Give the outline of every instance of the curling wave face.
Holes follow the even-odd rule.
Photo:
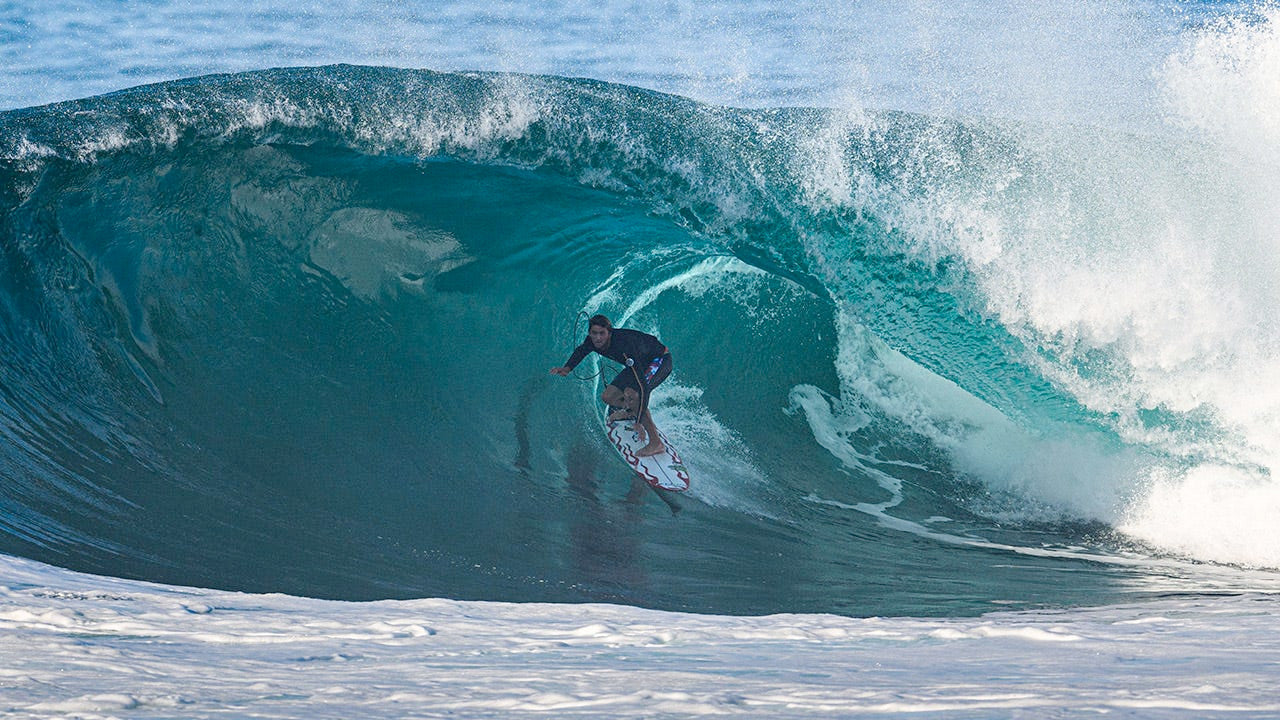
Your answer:
[[[1213,272],[1187,276],[1192,246],[1172,229],[1194,234],[1222,221],[1236,175],[1211,144],[887,113],[732,109],[590,80],[337,66],[202,77],[0,115],[0,334],[0,475],[0,550],[87,571],[193,585],[343,598],[442,596],[464,599],[598,600],[714,612],[831,611],[853,614],[953,614],[984,611],[995,601],[1031,605],[1105,601],[1153,592],[1270,585],[1280,548],[1251,534],[1265,518],[1179,516],[1177,501],[1207,482],[1209,503],[1223,509],[1223,494],[1275,503],[1270,450],[1253,422],[1275,404],[1240,410],[1241,376],[1269,364],[1270,317],[1254,307],[1270,276],[1234,253],[1248,238],[1210,247]],[[583,309],[659,335],[675,352],[678,371],[654,398],[657,419],[689,464],[695,484],[682,517],[617,504],[629,481],[599,437],[593,384],[546,377],[576,341]],[[1246,264],[1259,274],[1227,306],[1242,319],[1224,332],[1198,296]],[[1186,164],[1225,179],[1220,198],[1183,180]],[[1120,281],[1181,272],[1182,290]],[[1128,184],[1140,175],[1158,195],[1135,205]],[[1172,322],[1152,313],[1181,291]],[[1204,567],[1199,560],[1262,568]]]

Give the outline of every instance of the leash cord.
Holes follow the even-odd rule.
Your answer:
[[[639,401],[636,414],[636,421],[643,421],[643,416],[647,409],[647,389],[637,370],[633,359],[627,358],[631,361],[629,366],[637,382],[639,397]]]

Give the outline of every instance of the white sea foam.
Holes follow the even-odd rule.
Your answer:
[[[1269,3],[1259,6],[1256,18],[1226,17],[1191,35],[1184,47],[1166,61],[1161,74],[1165,101],[1181,122],[1190,127],[1205,131],[1221,143],[1233,146],[1244,156],[1274,162],[1274,154],[1280,147],[1280,75],[1275,71],[1280,64],[1280,9]],[[1256,156],[1260,149],[1265,157]]]
[[[1280,557],[1280,539],[1274,529],[1276,518],[1280,516],[1280,490],[1273,478],[1225,466],[1203,464],[1184,471],[1153,469],[1144,494],[1118,526],[1124,531],[1181,554],[1245,566],[1275,568]]]
[[[906,253],[927,265],[959,260],[973,286],[959,294],[972,310],[996,320],[1031,351],[1019,358],[1077,401],[1131,448],[1118,453],[1090,433],[1041,424],[1029,431],[864,339],[854,317],[847,317],[839,368],[851,401],[855,395],[946,449],[960,470],[998,489],[1013,490],[1076,514],[1113,523],[1145,541],[1205,560],[1280,568],[1280,540],[1264,514],[1245,510],[1280,506],[1280,314],[1280,208],[1273,199],[1280,182],[1280,85],[1280,11],[1264,6],[1246,19],[1228,18],[1171,39],[1168,52],[1133,57],[1148,68],[1107,91],[1122,91],[1144,119],[1083,106],[1063,124],[1001,125],[991,131],[1011,137],[1007,153],[975,153],[952,145],[950,133],[922,133],[916,146],[880,177],[851,168],[849,178],[833,177],[833,161],[846,152],[837,132],[816,136],[808,148],[796,172],[819,204],[833,202],[871,213],[892,230],[892,247],[870,247],[871,252]],[[841,284],[845,249],[816,237],[809,248],[819,268]],[[847,136],[876,131],[876,120],[837,122]],[[1020,91],[1057,93],[1063,77]]]
[[[1267,8],[1254,21],[1224,20],[1194,34],[1159,68],[1160,87],[1173,127],[1191,129],[1195,135],[1169,134],[1186,149],[1168,156],[1161,141],[1148,145],[1123,138],[1111,139],[1096,153],[1047,144],[1040,147],[1050,161],[1115,194],[1114,200],[1075,193],[1076,210],[1044,223],[1043,233],[1018,233],[999,240],[1000,254],[980,271],[989,308],[1025,340],[1052,349],[1065,363],[1044,363],[1045,373],[1091,408],[1118,418],[1115,428],[1124,438],[1178,459],[1133,474],[1123,529],[1153,543],[1204,559],[1266,567],[1280,567],[1280,536],[1270,530],[1280,501],[1280,323],[1273,309],[1280,301],[1280,215],[1272,189],[1280,186],[1280,129],[1273,111],[1280,98],[1280,13]],[[1185,428],[1148,422],[1144,412],[1187,413],[1202,419]],[[1086,373],[1076,369],[1089,352],[1113,357],[1115,372]]]
[[[1097,609],[995,613],[973,618],[850,618],[827,615],[705,616],[596,604],[562,605],[468,602],[434,599],[356,603],[173,587],[79,574],[0,555],[0,705],[9,717],[305,717],[309,718],[721,716],[799,718],[920,716],[922,712],[951,718],[1084,717],[1141,710],[1146,718],[1264,718],[1279,714],[1271,668],[1280,646],[1276,597],[1266,595],[1183,599]]]
[[[792,400],[806,415],[818,441],[851,470],[874,477],[881,486],[898,496],[900,482],[875,459],[864,456],[849,444],[849,435],[874,417],[889,418],[905,433],[923,438],[948,454],[952,465],[948,472],[956,471],[1001,490],[1012,491],[1051,505],[1024,504],[1023,520],[1056,509],[1073,516],[1116,522],[1122,517],[1128,498],[1120,492],[1124,479],[1134,474],[1138,461],[1127,454],[1107,450],[1100,440],[1083,435],[1034,434],[950,381],[935,375],[886,345],[846,313],[840,313],[836,324],[839,329],[837,367],[841,381],[840,398],[826,402],[816,397],[817,389],[802,385],[792,391]]]

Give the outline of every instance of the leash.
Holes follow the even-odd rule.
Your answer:
[[[636,369],[634,359],[624,355],[627,361],[627,365],[631,370],[636,380],[639,391],[639,402],[636,414],[636,420],[641,421],[645,412],[647,411],[647,388]]]

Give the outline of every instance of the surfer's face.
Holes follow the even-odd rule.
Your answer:
[[[609,341],[610,334],[610,330],[602,326],[593,326],[589,327],[589,336],[595,348],[601,349],[607,346]]]

